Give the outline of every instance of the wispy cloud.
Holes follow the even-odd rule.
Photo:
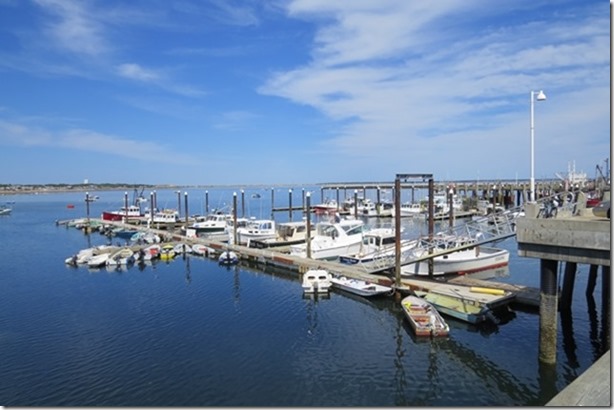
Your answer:
[[[113,156],[130,158],[147,162],[169,164],[194,164],[198,163],[197,159],[191,156],[174,151],[172,146],[100,133],[84,129],[71,129],[54,131],[12,121],[0,120],[0,144],[5,145],[29,147],[50,147],[97,153]]]
[[[231,112],[227,112],[222,114],[220,120],[214,124],[215,128],[223,130],[237,130],[244,129],[248,127],[250,121],[258,117],[256,114],[250,112],[244,111],[233,111]]]
[[[609,44],[607,17],[596,11],[581,10],[573,16],[547,16],[551,23],[542,28],[542,15],[536,14],[522,25],[512,18],[502,19],[496,7],[479,8],[481,2],[446,1],[433,3],[398,1],[369,2],[338,2],[298,0],[289,2],[287,11],[290,16],[311,21],[318,27],[312,46],[312,60],[306,65],[272,75],[259,91],[265,94],[278,96],[315,108],[338,123],[337,132],[322,146],[337,147],[340,155],[370,156],[373,160],[388,158],[402,152],[428,152],[431,159],[441,155],[441,146],[454,147],[471,135],[509,135],[513,127],[525,127],[528,90],[540,87],[561,92],[593,87],[608,87],[607,70],[610,56],[605,52]],[[468,13],[473,10],[480,13],[473,24],[465,24]],[[441,19],[459,22],[442,31]],[[577,36],[570,37],[567,32],[578,32]],[[527,1],[520,7],[532,7]],[[540,13],[549,13],[545,7]]]
[[[109,48],[104,31],[104,25],[94,17],[96,15],[86,8],[86,3],[80,1],[66,0],[34,0],[36,4],[55,17],[55,19],[46,23],[45,31],[50,38],[55,40],[55,44],[64,49],[72,52],[94,56],[107,52]]]
[[[152,82],[160,80],[160,75],[152,70],[146,69],[135,63],[126,63],[124,64],[120,64],[117,69],[119,75],[126,78],[144,82]]]

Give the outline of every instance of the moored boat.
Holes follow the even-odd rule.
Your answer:
[[[141,258],[138,260],[143,261],[150,261],[159,257],[161,250],[161,246],[158,244],[151,244],[140,251]]]
[[[481,246],[474,247],[433,257],[433,275],[460,274],[465,274],[489,269],[493,269],[508,265],[509,261],[509,251],[497,248]],[[424,276],[429,274],[428,259],[422,261],[405,265],[401,269],[401,274],[405,276],[418,275]],[[417,258],[425,255],[429,252],[425,249],[421,249],[415,256]]]
[[[212,248],[203,244],[198,243],[194,243],[191,247],[193,253],[197,255],[205,256],[209,256],[211,254],[215,252],[216,251]]]
[[[243,245],[250,246],[250,242],[253,240],[262,240],[276,237],[275,220],[264,219],[262,220],[250,220],[245,227],[237,227],[237,238],[238,244]]]
[[[93,268],[102,266],[106,265],[106,263],[109,258],[110,254],[108,253],[100,253],[102,254],[95,255],[90,258],[87,262],[88,267]]]
[[[238,263],[239,259],[238,255],[234,252],[228,250],[221,253],[218,259],[219,264],[224,265],[233,265]]]
[[[332,199],[326,199],[323,203],[317,204],[311,207],[313,208],[316,215],[330,214],[336,212],[340,209],[339,208],[337,201]]]
[[[160,250],[159,257],[162,260],[168,261],[174,258],[175,256],[174,245],[170,244],[166,244],[162,246],[161,246]]]
[[[288,222],[276,224],[276,236],[272,238],[254,239],[250,241],[250,247],[257,248],[270,248],[288,246],[303,243],[305,242],[307,234],[307,225],[305,220],[300,221]],[[311,227],[310,237],[315,234],[315,223]]]
[[[330,281],[333,287],[339,289],[361,296],[368,297],[383,295],[390,295],[394,290],[390,287],[358,279],[349,278],[345,276],[339,276],[331,275]]]
[[[132,249],[125,247],[126,248],[121,248],[115,252],[110,255],[106,262],[106,265],[127,265],[135,261],[134,252]]]
[[[311,269],[303,274],[302,283],[302,287],[305,293],[328,293],[330,288],[332,285],[331,279],[332,275],[328,271],[321,269]]]
[[[435,307],[425,300],[416,296],[411,295],[404,298],[401,302],[404,313],[416,335],[417,336],[427,336],[432,337],[447,336],[449,333],[449,326],[441,316]]]
[[[439,311],[445,315],[473,324],[477,324],[485,321],[491,317],[490,310],[488,306],[472,302],[461,297],[456,297],[452,295],[448,295],[431,291],[424,293],[424,300],[428,302],[432,305]]]
[[[375,228],[365,232],[362,239],[362,243],[358,252],[353,254],[341,255],[339,258],[339,262],[346,264],[369,263],[377,260],[394,258],[396,250],[396,235],[394,229],[388,228]],[[405,252],[410,250],[418,244],[418,240],[401,240],[401,252]]]
[[[365,225],[362,220],[350,219],[344,219],[336,222],[321,222],[316,225],[316,232],[310,242],[311,259],[316,259],[333,260],[342,255],[346,255],[356,253],[360,250]],[[307,243],[291,246],[290,254],[307,258]]]
[[[140,218],[144,216],[139,206],[133,205],[127,207],[123,207],[116,211],[102,211],[102,219],[106,221],[122,221],[122,219],[136,218]]]

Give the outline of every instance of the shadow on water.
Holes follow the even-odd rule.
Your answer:
[[[589,325],[589,331],[590,341],[592,348],[594,361],[600,358],[610,347],[610,330],[609,306],[604,306],[602,312],[601,329],[595,301],[592,295],[587,295],[587,302]]]

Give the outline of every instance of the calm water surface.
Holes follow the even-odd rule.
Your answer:
[[[572,316],[559,320],[557,365],[545,366],[538,363],[538,314],[515,307],[500,325],[476,327],[449,319],[451,334],[448,339],[416,340],[393,298],[365,299],[334,292],[327,298],[305,299],[296,273],[256,266],[219,267],[215,261],[193,256],[120,271],[94,270],[67,267],[63,260],[83,248],[108,242],[105,237],[55,225],[56,220],[85,217],[84,193],[2,197],[0,201],[15,201],[13,215],[0,218],[0,230],[5,252],[0,264],[0,405],[15,406],[431,406],[542,405],[591,365],[609,346],[609,315],[603,315],[600,280],[592,300],[584,297],[588,267],[580,265],[575,287]],[[499,270],[497,280],[539,287],[539,261],[518,257],[514,238],[499,244],[512,252],[509,270]],[[101,192],[100,200],[91,204],[91,216],[99,216],[102,210],[117,209],[123,202],[123,192]],[[255,217],[270,217],[271,202],[265,191],[261,200],[250,199],[246,212]],[[210,191],[210,208],[232,203],[232,191]],[[190,191],[189,213],[204,213],[203,191]],[[177,207],[177,195],[171,191],[158,193],[158,206]],[[288,190],[277,191],[275,206],[288,205]],[[404,221],[409,232],[427,229],[418,222]],[[289,220],[289,214],[278,213],[277,221]]]

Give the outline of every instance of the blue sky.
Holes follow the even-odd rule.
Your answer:
[[[544,89],[548,100],[535,103],[535,178],[552,178],[574,161],[576,169],[595,177],[595,167],[610,157],[610,4],[602,0],[430,1],[404,0],[291,0],[287,1],[233,0],[0,0],[0,183],[79,183],[83,181],[202,185],[217,184],[303,184],[323,182],[393,181],[396,173],[433,173],[436,180],[528,179],[530,175],[530,91]]]

